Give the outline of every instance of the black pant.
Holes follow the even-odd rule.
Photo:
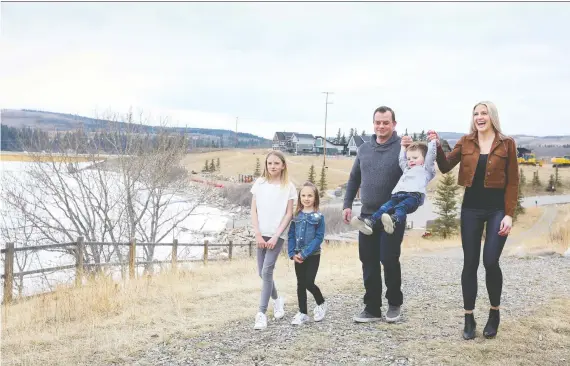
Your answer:
[[[317,305],[322,305],[325,301],[319,288],[314,284],[320,261],[320,255],[310,255],[300,264],[295,261],[295,271],[297,279],[297,292],[299,307],[299,311],[304,314],[307,314],[307,290],[312,294],[316,301]]]
[[[505,215],[503,210],[474,209],[462,208],[461,215],[461,232],[462,244],[464,255],[464,265],[461,279],[465,310],[474,310],[477,293],[477,272],[480,260],[481,242],[485,221],[486,223],[486,233],[483,254],[483,261],[486,273],[486,285],[491,305],[494,307],[499,307],[503,283],[502,272],[499,265],[499,259],[506,241],[508,237],[498,235],[500,228],[500,224]]]
[[[403,295],[401,291],[401,269],[399,259],[401,251],[401,244],[403,239],[405,228],[405,221],[395,225],[394,233],[389,235],[385,233],[381,222],[376,223],[373,228],[373,235],[365,235],[359,232],[359,256],[362,263],[364,285],[365,289],[364,301],[366,311],[375,316],[380,316],[382,303],[382,279],[380,261],[384,267],[385,282],[387,290],[386,295],[389,305],[400,306],[403,302]],[[366,217],[370,215],[362,215],[362,217]]]

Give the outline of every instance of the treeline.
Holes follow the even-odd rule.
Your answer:
[[[17,128],[1,125],[1,151],[20,151],[39,152],[43,151],[60,152],[71,150],[76,153],[92,153],[96,152],[107,153],[125,152],[128,148],[129,141],[135,134],[138,140],[153,144],[161,136],[168,135],[170,139],[182,138],[188,150],[199,148],[214,148],[235,147],[235,141],[225,139],[221,137],[204,135],[199,136],[182,133],[174,133],[156,130],[151,133],[145,130],[119,130],[111,132],[100,131],[94,132],[87,132],[80,130],[53,133],[49,134],[44,130],[37,128]],[[258,140],[238,141],[238,146],[243,148],[263,146],[265,142]]]

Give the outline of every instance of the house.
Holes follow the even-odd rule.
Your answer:
[[[314,147],[313,151],[318,154],[323,154],[324,150],[324,146],[326,146],[326,155],[336,155],[343,154],[345,149],[345,145],[341,144],[335,144],[328,140],[326,140],[321,136],[316,136],[315,139]],[[326,145],[322,144],[324,139],[326,141]]]
[[[367,135],[363,136],[359,135],[355,135],[350,138],[350,139],[348,143],[348,151],[349,155],[356,155],[358,147],[360,147],[364,142],[369,141],[372,135]]]
[[[292,152],[298,154],[305,153],[309,153],[313,152],[315,140],[315,137],[311,134],[293,133],[290,139],[291,143]]]
[[[276,132],[273,139],[272,146],[273,150],[290,151],[291,151],[292,147],[291,137],[295,134],[297,133],[295,132]]]

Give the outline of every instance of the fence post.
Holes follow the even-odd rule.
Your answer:
[[[6,305],[12,303],[13,275],[14,249],[14,243],[7,243],[6,246],[5,258],[4,269],[4,304]]]
[[[228,252],[229,260],[232,260],[233,246],[233,242],[231,239],[229,242],[229,250]]]
[[[82,284],[84,264],[84,238],[82,237],[78,237],[76,245],[76,264],[75,285],[77,286],[81,286]]]
[[[177,253],[178,241],[179,240],[175,239],[173,241],[171,257],[172,261],[172,266],[173,270],[176,270],[177,268]]]
[[[204,264],[207,264],[208,258],[208,240],[205,240],[204,243],[204,249],[203,260]]]
[[[135,267],[136,247],[136,239],[132,238],[130,243],[129,252],[129,275],[130,279],[134,279],[135,277]]]
[[[252,257],[253,255],[253,243],[251,240],[249,243],[249,257]]]

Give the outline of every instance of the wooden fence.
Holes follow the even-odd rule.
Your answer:
[[[7,243],[5,248],[0,251],[4,256],[4,273],[2,277],[4,281],[4,286],[3,303],[8,304],[12,302],[13,298],[13,281],[15,276],[21,276],[72,269],[75,269],[75,285],[79,287],[82,283],[84,270],[87,267],[101,268],[105,266],[120,266],[128,264],[129,270],[129,278],[135,278],[135,267],[139,265],[171,263],[173,269],[176,269],[178,263],[185,262],[194,262],[197,260],[182,260],[178,259],[178,247],[203,247],[203,256],[202,260],[204,264],[208,264],[208,256],[209,248],[214,247],[228,247],[228,260],[232,260],[234,247],[249,247],[249,256],[252,257],[254,248],[256,247],[254,242],[244,243],[234,243],[230,240],[228,244],[223,244],[209,243],[208,239],[201,243],[178,243],[178,239],[174,239],[172,243],[137,243],[135,239],[128,243],[84,242],[84,237],[79,237],[76,242],[23,247],[15,248],[13,243]],[[46,268],[14,273],[14,258],[16,252],[52,249],[59,248],[67,248],[73,246],[75,254],[75,264]],[[129,246],[128,262],[92,263],[84,263],[85,245],[114,246]],[[171,260],[163,261],[136,261],[136,249],[137,245],[144,246],[172,246]]]

